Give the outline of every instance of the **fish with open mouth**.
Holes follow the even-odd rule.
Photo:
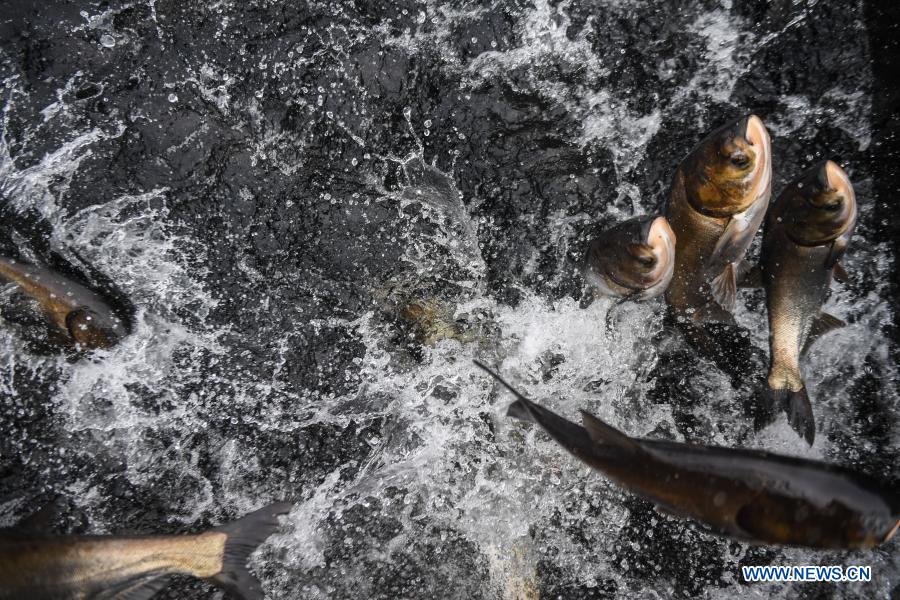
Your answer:
[[[770,358],[766,395],[772,408],[783,407],[791,425],[811,446],[815,435],[814,416],[799,365],[804,349],[823,333],[844,325],[843,321],[821,310],[836,270],[842,276],[843,270],[838,261],[847,249],[856,224],[857,208],[853,187],[845,171],[833,161],[825,161],[807,170],[786,188],[772,205],[765,226],[760,266],[761,282],[766,291],[769,326]]]
[[[761,119],[753,114],[723,126],[712,132],[690,152],[677,168],[665,212],[676,238],[674,275],[665,295],[667,303],[678,313],[689,316],[694,322],[732,322],[731,310],[735,301],[737,285],[747,269],[743,258],[764,218],[771,194],[771,149],[769,135]]]
[[[477,364],[518,398],[507,410],[508,416],[538,424],[557,442],[573,455],[630,491],[654,503],[663,512],[702,523],[717,534],[753,543],[826,548],[871,548],[890,540],[900,525],[900,496],[873,479],[835,465],[760,451],[688,444],[631,437],[582,410],[582,425],[570,421],[530,401],[482,363]]]
[[[652,298],[664,293],[673,276],[676,238],[666,218],[661,216],[647,215],[630,219],[612,226],[592,241],[586,254],[583,266],[584,276],[600,295],[626,299],[642,300]]]
[[[76,343],[86,349],[108,348],[116,344],[127,332],[122,320],[99,295],[79,284],[49,269],[0,256],[0,282],[7,282],[17,285],[22,292],[38,302],[49,322]]]
[[[116,600],[147,600],[164,588],[174,575],[187,575],[205,579],[237,598],[248,600],[262,600],[264,596],[259,582],[247,569],[246,564],[250,554],[278,528],[278,516],[288,513],[292,504],[275,503],[258,510],[235,522],[195,535],[125,537],[113,536],[76,536],[44,539],[12,534],[0,535],[0,600],[76,600],[90,598]]]

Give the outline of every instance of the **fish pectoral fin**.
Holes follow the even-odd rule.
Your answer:
[[[833,269],[833,276],[835,280],[841,283],[845,283],[849,280],[849,276],[847,272],[843,266],[841,262],[835,262]]]
[[[717,277],[715,277],[711,283],[711,289],[713,297],[719,305],[727,310],[732,310],[735,304],[737,288],[737,275],[734,263],[729,263]]]
[[[763,220],[769,204],[769,199],[767,194],[766,197],[759,197],[744,212],[733,215],[729,220],[724,230],[720,236],[706,264],[706,268],[713,269],[721,268],[721,265],[731,263],[741,259]]]
[[[104,589],[97,593],[87,597],[91,600],[149,600],[167,586],[170,582],[171,577],[159,572],[152,572]]]
[[[598,444],[605,444],[614,446],[631,451],[639,451],[643,449],[642,445],[636,440],[618,430],[586,411],[581,410],[582,419],[582,423],[592,441]]]
[[[804,345],[801,351],[801,355],[805,355],[815,341],[825,334],[833,330],[846,326],[846,322],[837,317],[825,312],[821,312],[814,319],[812,323]]]
[[[260,582],[250,572],[247,567],[250,554],[279,528],[278,516],[288,513],[293,506],[291,503],[280,502],[268,505],[238,520],[213,530],[228,535],[223,548],[222,567],[219,573],[208,578],[211,583],[237,597],[246,600],[263,600],[264,594]]]

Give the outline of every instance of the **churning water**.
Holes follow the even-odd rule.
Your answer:
[[[584,407],[632,434],[760,448],[836,461],[888,478],[898,476],[898,376],[885,331],[896,315],[886,276],[894,267],[887,240],[879,239],[872,189],[869,52],[860,3],[834,0],[718,1],[270,2],[168,2],[18,3],[5,0],[0,70],[3,105],[0,149],[0,252],[56,265],[108,292],[132,315],[133,333],[117,347],[77,358],[42,346],[14,289],[0,289],[0,519],[7,525],[58,493],[94,532],[194,531],[283,498],[297,503],[281,531],[259,551],[253,564],[271,598],[500,598],[887,597],[900,578],[897,540],[874,551],[848,553],[756,548],[711,536],[692,524],[660,514],[568,456],[542,433],[503,417],[509,398],[471,364],[474,357],[495,365],[528,395],[571,418]],[[658,209],[680,158],[713,126],[751,110],[764,117],[773,138],[776,193],[805,166],[830,156],[845,165],[855,184],[862,217],[846,263],[852,281],[836,286],[827,308],[851,324],[816,344],[804,366],[820,429],[814,448],[807,449],[782,419],[757,433],[740,408],[760,378],[758,363],[728,374],[665,331],[660,304],[622,305],[605,331],[608,301],[584,305],[578,263],[592,235],[615,220]],[[872,564],[873,582],[865,585],[742,585],[739,564]],[[762,292],[743,291],[737,313],[748,347],[767,350]],[[202,582],[181,581],[160,598],[220,597]]]

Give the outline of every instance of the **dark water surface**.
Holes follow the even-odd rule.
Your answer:
[[[126,533],[198,530],[278,499],[296,501],[297,507],[253,563],[271,598],[666,598],[683,597],[884,598],[900,584],[898,541],[871,552],[827,552],[757,548],[716,538],[689,523],[661,515],[568,457],[546,437],[503,417],[508,398],[470,365],[474,356],[497,365],[528,394],[569,416],[586,407],[632,434],[757,447],[840,462],[897,482],[900,433],[894,325],[896,303],[890,157],[882,145],[891,110],[883,98],[891,61],[884,52],[883,8],[838,0],[527,2],[4,2],[0,3],[2,124],[0,143],[0,253],[51,264],[105,292],[133,322],[134,333],[114,349],[77,358],[47,347],[15,291],[0,288],[0,525],[13,522],[58,493],[70,500],[60,530]],[[611,222],[659,207],[678,161],[708,129],[751,110],[764,117],[773,138],[775,194],[801,169],[828,156],[844,164],[855,184],[862,215],[846,264],[852,279],[833,292],[828,309],[851,323],[815,345],[804,366],[820,427],[815,446],[807,450],[782,419],[758,432],[740,409],[756,388],[760,365],[749,360],[726,372],[665,332],[659,303],[617,308],[615,332],[605,333],[606,300],[581,308],[582,282],[575,268],[592,235]],[[746,585],[739,581],[739,564],[868,564],[874,568],[870,584]],[[742,292],[737,315],[751,358],[767,349],[762,293]],[[218,598],[206,584],[181,580],[159,598]]]

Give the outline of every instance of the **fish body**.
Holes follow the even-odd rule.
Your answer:
[[[588,282],[592,284],[599,294],[612,297],[642,300],[658,296],[666,290],[674,274],[675,246],[675,235],[664,216],[647,215],[630,219],[616,225],[601,233],[599,237],[591,242],[584,263],[583,272]]]
[[[770,365],[767,380],[767,394],[773,404],[782,405],[787,412],[792,426],[812,444],[815,432],[814,418],[799,364],[803,349],[813,339],[826,331],[843,325],[842,321],[820,311],[827,297],[835,268],[850,242],[856,224],[857,210],[854,191],[847,174],[835,162],[827,161],[811,168],[790,184],[773,204],[765,227],[760,267],[762,284],[766,291],[770,337]]]
[[[17,285],[21,291],[38,302],[49,321],[81,346],[89,349],[110,347],[127,334],[125,327],[122,321],[100,296],[83,286],[46,268],[21,262],[0,256],[0,281],[6,281]]]
[[[826,548],[870,548],[885,542],[895,534],[900,523],[900,498],[895,491],[887,491],[875,480],[834,465],[761,451],[685,444],[667,441],[632,438],[582,410],[582,426],[570,421],[528,400],[487,368],[482,366],[519,398],[507,410],[510,416],[538,424],[556,441],[572,454],[630,491],[655,503],[662,511],[702,523],[718,534],[753,543]]]
[[[246,561],[255,548],[273,533],[278,524],[276,517],[289,511],[290,504],[277,503],[259,510],[231,524],[196,535],[131,537],[85,536],[50,539],[24,539],[14,537],[0,541],[0,599],[61,600],[96,598],[126,600],[148,599],[166,586],[173,575],[185,575],[206,579],[238,598],[261,600],[263,596],[259,583],[246,569]]]
[[[666,302],[679,313],[688,315],[695,321],[731,321],[730,312],[734,303],[738,281],[744,270],[743,258],[763,220],[771,194],[771,147],[768,133],[762,121],[753,114],[721,127],[710,134],[694,148],[682,162],[676,172],[665,212],[676,238],[674,276],[666,292]]]

